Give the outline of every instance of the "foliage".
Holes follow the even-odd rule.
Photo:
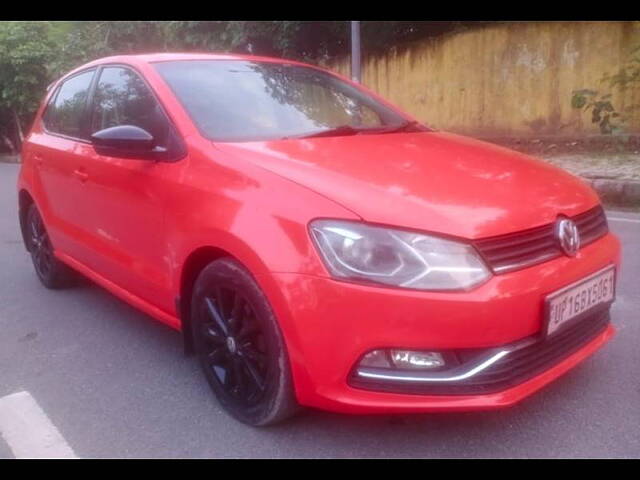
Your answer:
[[[320,62],[335,56],[348,54],[350,46],[350,24],[346,21],[93,21],[17,22],[0,22],[0,110],[15,112],[22,120],[23,125],[28,124],[48,84],[68,71],[91,60],[110,55],[173,51],[212,51],[246,53]],[[465,27],[462,22],[361,21],[362,46],[365,53],[377,53],[399,43],[431,35],[440,35],[453,29]],[[0,124],[8,120],[0,118]]]
[[[640,44],[631,51],[629,58],[621,68],[614,75],[604,74],[600,82],[609,88],[604,94],[597,90],[587,89],[574,90],[571,100],[571,104],[573,108],[591,112],[591,121],[599,126],[601,133],[610,134],[622,131],[627,120],[634,110],[640,108],[640,104],[629,105],[620,110],[612,102],[612,95],[611,90],[617,90],[623,92],[635,86],[640,86]]]
[[[620,130],[620,113],[616,111],[611,101],[612,93],[602,94],[595,90],[584,89],[574,91],[571,101],[572,107],[576,109],[583,109],[586,111],[591,111],[591,122],[597,124],[602,134],[610,134]]]
[[[14,112],[21,116],[27,115],[35,111],[49,80],[49,74],[47,67],[52,59],[55,51],[54,46],[48,36],[49,28],[47,22],[0,22],[0,108]]]

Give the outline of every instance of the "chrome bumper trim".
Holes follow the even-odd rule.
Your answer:
[[[432,373],[413,374],[409,374],[405,371],[396,371],[390,370],[387,374],[386,369],[361,367],[356,370],[356,375],[360,377],[382,380],[388,380],[396,382],[454,382],[464,380],[470,378],[486,369],[514,350],[501,350],[480,363],[467,370],[452,376],[445,376],[451,374],[446,372],[440,372],[440,375]]]

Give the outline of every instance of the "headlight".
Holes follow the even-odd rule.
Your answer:
[[[473,247],[464,243],[407,231],[367,225],[356,222],[336,220],[317,220],[310,223],[311,234],[331,274],[335,277],[347,280],[377,283],[420,290],[464,290],[480,284],[491,275]]]

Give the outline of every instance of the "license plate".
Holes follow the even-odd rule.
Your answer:
[[[591,310],[613,301],[615,292],[615,268],[611,266],[549,295],[545,298],[547,315],[546,328],[546,335],[549,336],[556,332],[572,320],[582,316]]]

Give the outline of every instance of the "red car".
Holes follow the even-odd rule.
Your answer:
[[[104,58],[75,69],[50,87],[23,147],[23,163],[19,180],[19,218],[24,240],[42,284],[51,289],[69,285],[76,271],[158,320],[182,332],[186,351],[195,353],[218,400],[235,418],[253,425],[266,425],[288,417],[300,405],[348,413],[427,412],[490,409],[514,404],[563,374],[602,346],[615,333],[609,316],[620,259],[620,243],[610,232],[596,193],[580,180],[552,166],[498,146],[428,128],[360,85],[320,68],[286,60],[248,56],[196,54],[151,54]]]

